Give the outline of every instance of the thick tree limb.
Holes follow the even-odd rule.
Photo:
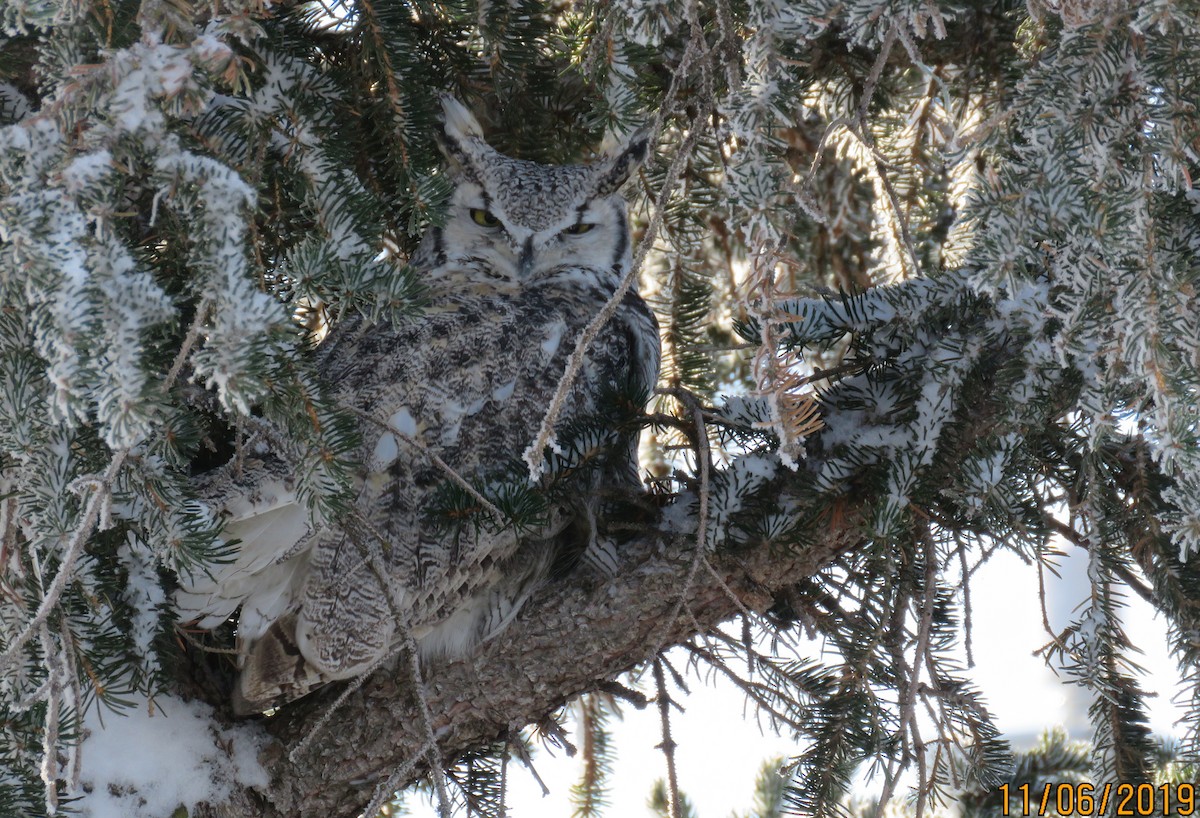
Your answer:
[[[707,629],[747,608],[762,612],[771,606],[776,591],[814,573],[855,544],[851,533],[858,528],[857,514],[849,512],[828,519],[817,542],[792,548],[763,543],[734,554],[712,558],[716,571],[695,572],[683,615],[668,622],[694,557],[695,538],[648,536],[624,547],[622,567],[608,580],[576,576],[551,586],[531,602],[514,625],[473,659],[426,669],[429,706],[443,759],[449,760],[478,745],[498,739],[540,719],[580,693],[595,689],[650,658],[655,644],[677,644],[693,636],[697,624]],[[292,706],[266,724],[275,742],[263,754],[273,779],[268,793],[237,793],[233,801],[199,813],[209,817],[253,814],[274,818],[301,816],[356,816],[379,783],[423,751],[427,739],[402,673],[386,666],[357,691],[295,762],[288,760],[288,750],[297,744],[338,691],[333,690]],[[424,773],[423,765],[413,765],[401,788]]]
[[[759,541],[708,557],[715,570],[694,571],[697,537],[649,533],[621,548],[621,564],[609,580],[578,575],[549,586],[527,606],[513,626],[471,660],[426,668],[427,703],[442,758],[449,762],[469,749],[504,738],[528,724],[535,723],[580,693],[601,688],[623,673],[652,658],[657,648],[678,644],[746,610],[763,612],[782,594],[861,543],[873,526],[864,521],[878,502],[848,478],[840,483],[844,498],[828,508],[823,518],[802,525],[812,540],[801,546]],[[390,783],[401,789],[424,773],[424,764],[411,761],[427,749],[427,734],[407,686],[408,675],[396,663],[377,672],[349,697],[323,731],[292,761],[289,755],[340,692],[335,688],[288,706],[266,725],[273,740],[262,755],[273,782],[266,793],[239,792],[233,802],[200,813],[207,818],[259,815],[269,818],[356,816],[379,785],[401,768],[409,772]],[[1008,384],[1021,373],[1004,364],[1022,353],[1017,338],[991,340],[956,397],[953,416],[940,427],[937,461],[924,473],[921,491],[937,505],[940,487],[952,485],[981,438],[1010,432],[1024,436],[1052,426],[1075,399],[1068,383],[1057,401],[1042,401],[1015,419],[1003,411],[1002,400]],[[778,506],[800,509],[814,496],[811,473],[780,471],[773,483],[755,491],[755,508]],[[973,295],[965,317],[980,325],[988,320],[987,304]],[[811,441],[809,469],[817,469],[824,454],[819,435]],[[826,393],[826,419],[832,429],[838,408],[834,391]]]
[[[472,748],[504,738],[528,724],[535,723],[577,695],[601,688],[623,673],[652,658],[656,648],[678,644],[746,610],[765,612],[780,592],[813,575],[862,541],[867,500],[841,500],[825,517],[804,526],[814,540],[803,545],[759,542],[708,557],[715,570],[694,571],[696,537],[649,533],[621,548],[621,564],[610,579],[576,575],[546,587],[525,609],[513,626],[471,660],[426,668],[427,701],[442,758],[449,762]],[[427,749],[427,738],[398,657],[351,694],[319,735],[292,761],[288,753],[303,739],[340,691],[335,687],[288,706],[265,725],[273,740],[261,756],[273,780],[267,793],[238,792],[232,801],[198,813],[203,818],[232,818],[247,815],[282,818],[357,816],[378,786],[403,767],[409,771],[393,784],[401,790],[426,772],[424,762],[412,762]],[[963,428],[948,426],[942,431],[948,464],[965,457],[980,434],[996,425],[994,408],[977,401],[965,414]],[[800,492],[811,477],[782,470],[772,485],[756,493],[756,503],[804,507]],[[678,604],[685,587],[687,597],[682,611]]]

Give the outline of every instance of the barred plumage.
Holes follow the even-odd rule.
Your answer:
[[[176,600],[182,617],[212,628],[240,607],[239,638],[246,649],[236,702],[243,712],[255,712],[296,698],[326,680],[353,677],[369,668],[407,634],[416,639],[423,655],[462,655],[507,625],[548,572],[565,540],[596,538],[593,522],[604,489],[636,484],[636,452],[628,435],[602,434],[599,459],[549,497],[537,524],[519,532],[488,519],[457,527],[436,524],[427,513],[449,478],[431,454],[477,485],[513,480],[512,466],[534,439],[578,337],[612,295],[631,263],[627,207],[616,191],[645,156],[648,140],[642,135],[587,166],[548,166],[505,157],[487,145],[474,118],[459,103],[446,99],[442,147],[457,183],[445,226],[429,230],[412,262],[430,284],[430,305],[417,319],[394,325],[347,320],[336,326],[319,349],[319,371],[337,401],[361,417],[361,477],[352,514],[311,528],[280,457],[252,451],[236,477],[230,466],[204,479],[201,493],[226,519],[225,536],[242,540],[234,564],[215,568],[215,576],[184,578]],[[659,350],[656,320],[641,298],[631,292],[588,350],[585,365],[568,394],[558,427],[567,429],[605,411],[616,396],[648,395],[658,374]]]

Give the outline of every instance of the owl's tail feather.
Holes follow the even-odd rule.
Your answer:
[[[303,657],[295,637],[297,614],[292,612],[273,623],[262,636],[253,642],[244,657],[242,670],[232,695],[232,705],[235,716],[259,715],[301,697],[330,681]]]
[[[309,511],[298,498],[288,462],[269,453],[253,453],[237,466],[229,463],[197,479],[197,491],[205,503],[222,521],[222,540],[236,547],[228,559],[180,575],[174,601],[179,620],[208,629],[217,628],[242,605],[244,609],[239,626],[239,636],[248,640],[256,637],[284,609],[296,592],[308,559],[307,551],[315,534]]]

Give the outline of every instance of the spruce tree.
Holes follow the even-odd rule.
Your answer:
[[[596,754],[578,791],[579,814],[597,814],[604,797],[603,714],[617,701],[665,703],[685,674],[663,651],[681,645],[696,665],[733,676],[772,723],[798,738],[783,806],[810,815],[838,813],[855,769],[874,762],[891,783],[915,770],[917,811],[1012,780],[1013,757],[956,650],[969,628],[969,575],[998,548],[1044,562],[1061,541],[1087,554],[1090,596],[1054,646],[1070,677],[1093,694],[1091,774],[1096,780],[1148,782],[1162,763],[1122,620],[1123,597],[1137,592],[1160,611],[1191,695],[1182,764],[1193,762],[1200,717],[1200,303],[1200,112],[1200,4],[1192,0],[889,0],[700,0],[567,2],[155,0],[5,0],[0,26],[0,815],[68,814],[95,757],[78,751],[86,720],[144,719],[157,702],[183,703],[215,733],[228,779],[188,816],[355,815],[430,774],[447,808],[499,816],[507,772],[527,754],[525,729]],[[613,578],[570,573],[543,590],[509,631],[475,659],[432,668],[418,696],[401,665],[298,702],[260,723],[227,718],[232,627],[201,634],[174,620],[170,600],[176,577],[229,557],[216,520],[196,496],[195,476],[232,458],[252,431],[294,451],[304,502],[333,515],[348,501],[356,421],[326,396],[309,354],[322,329],[355,312],[374,320],[421,320],[422,272],[405,265],[423,230],[443,217],[448,188],[434,140],[442,91],[468,104],[500,151],[541,162],[580,162],[604,140],[649,125],[654,155],[632,185],[643,285],[661,322],[665,364],[656,405],[643,421],[654,505],[626,534]],[[811,638],[827,645],[820,661],[800,658],[788,645]],[[666,787],[662,809],[680,815],[678,794]],[[572,721],[564,705],[597,690]]]

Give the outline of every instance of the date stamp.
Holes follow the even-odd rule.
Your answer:
[[[1003,816],[1017,818],[1056,816],[1098,816],[1113,815],[1122,818],[1146,818],[1150,816],[1192,816],[1196,810],[1195,785],[1189,783],[1137,784],[1048,783],[1040,786],[1025,784],[1014,786],[1003,784],[998,788]]]

